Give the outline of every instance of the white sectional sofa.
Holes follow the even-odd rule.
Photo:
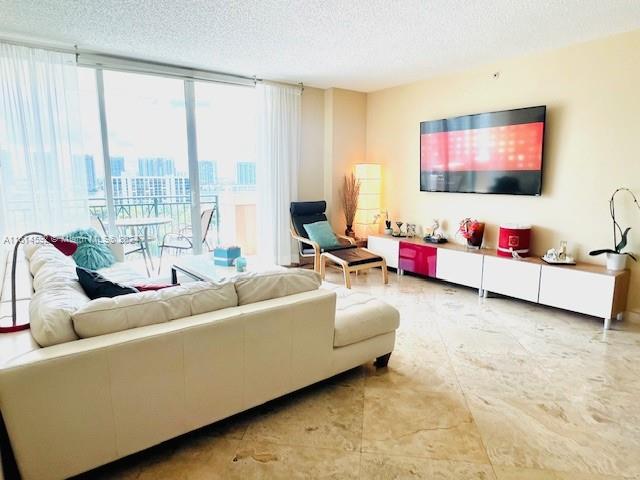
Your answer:
[[[1,445],[5,463],[11,465],[11,457],[24,479],[56,479],[78,474],[271,400],[377,358],[384,365],[393,350],[399,319],[397,310],[375,298],[337,288],[320,287],[290,294],[295,289],[262,301],[250,302],[262,279],[253,277],[249,286],[236,280],[237,306],[102,335],[64,342],[42,348],[34,340],[29,330],[0,336],[0,409],[9,441]],[[25,313],[31,292],[28,260],[24,260],[19,269],[21,314]],[[6,257],[0,254],[0,273],[4,273],[4,287],[0,286],[3,315],[10,312]]]

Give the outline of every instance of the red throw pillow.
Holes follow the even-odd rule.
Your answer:
[[[136,289],[140,292],[147,291],[154,291],[172,287],[179,285],[169,284],[137,284],[131,286]]]

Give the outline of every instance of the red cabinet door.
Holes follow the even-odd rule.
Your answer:
[[[434,278],[436,277],[437,248],[430,246],[411,243],[401,241],[399,249],[399,269]]]

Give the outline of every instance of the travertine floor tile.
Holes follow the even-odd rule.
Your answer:
[[[495,479],[492,467],[488,464],[478,464],[440,460],[433,460],[402,456],[391,456],[363,453],[361,464],[361,478],[373,480],[410,479],[439,480],[491,480]]]
[[[371,389],[366,388],[362,448],[363,452],[384,453],[435,459],[454,460],[484,463],[488,461],[478,430],[461,394],[456,390],[442,391],[414,390],[406,389],[389,391],[375,388]]]
[[[363,407],[363,384],[354,386],[326,383],[308,388],[297,394],[276,400],[260,408],[262,414],[256,417],[247,430],[244,440],[265,441],[281,445],[300,446],[341,449],[347,451],[359,451],[361,442]]]
[[[399,308],[402,320],[388,368],[378,369],[369,364],[214,425],[186,435],[87,474],[83,478],[235,479],[344,478],[385,479],[389,478],[535,480],[640,480],[640,325],[614,322],[614,329],[603,336],[601,320],[502,297],[482,299],[471,289],[391,273],[389,286],[382,285],[379,271],[353,277],[354,290],[373,294]],[[328,272],[327,281],[341,283],[342,276],[334,270]]]
[[[596,474],[631,476],[640,473],[640,444],[637,429],[630,430],[607,419],[593,414],[576,403],[543,401],[531,402],[514,399],[501,399],[469,396],[469,402],[492,464],[528,468]]]
[[[516,467],[509,467],[495,466],[494,469],[498,480],[626,480],[623,477],[593,474],[588,474],[577,472],[556,472],[548,470],[525,469]]]
[[[233,461],[225,471],[225,478],[242,480],[249,479],[280,479],[284,480],[293,479],[359,479],[360,461],[360,453],[320,448],[283,446],[262,442],[244,442],[237,450]]]

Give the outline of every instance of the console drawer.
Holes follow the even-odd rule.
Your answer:
[[[482,283],[482,287],[485,291],[501,294],[534,302],[538,302],[541,265],[523,260],[516,260],[509,258],[502,258],[489,256],[485,256]]]
[[[440,279],[450,282],[470,287],[481,288],[483,266],[483,255],[475,253],[462,251],[450,250],[446,248],[440,248],[438,251],[436,276]]]
[[[383,257],[386,261],[387,267],[398,268],[399,250],[399,241],[396,240],[390,237],[372,236],[368,236],[367,249],[374,253]]]
[[[434,247],[406,242],[400,241],[399,256],[399,269],[434,278],[436,277],[436,271],[437,255],[438,249]]]
[[[539,301],[542,304],[603,318],[610,318],[612,314],[614,296],[615,276],[602,275],[578,270],[574,270],[570,267],[554,267],[542,266]]]

